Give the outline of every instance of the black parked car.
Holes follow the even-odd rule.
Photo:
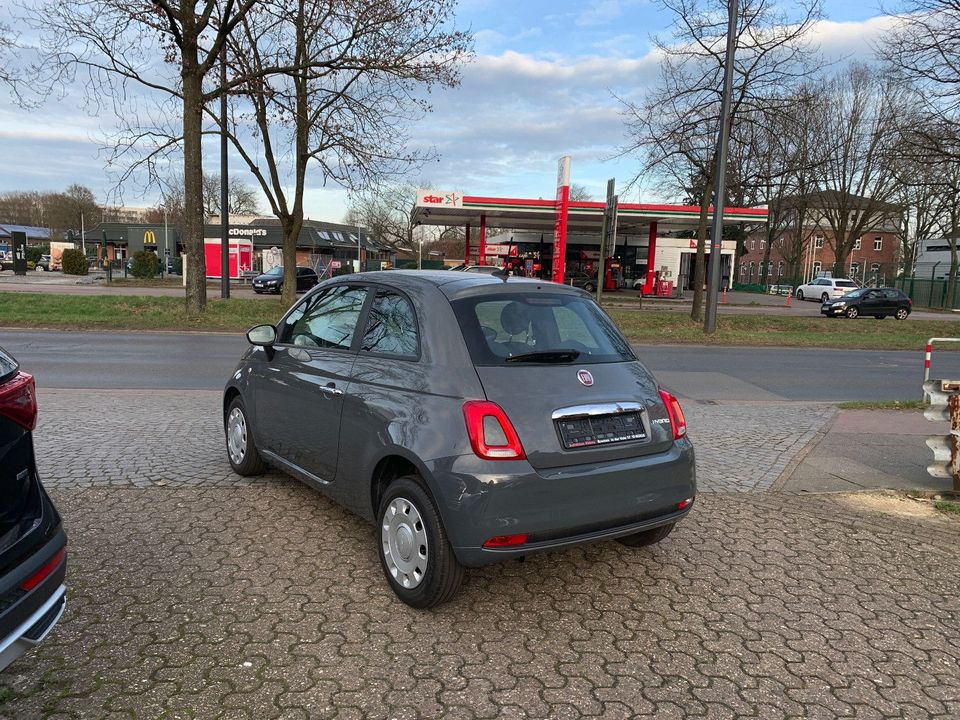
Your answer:
[[[12,357],[0,349],[0,671],[40,642],[60,618],[65,605],[66,536],[58,513],[41,485],[36,466],[32,435],[38,417],[34,378],[21,371]]]
[[[254,278],[251,285],[257,294],[266,292],[281,293],[283,285],[283,268],[278,266]],[[297,292],[305,292],[318,284],[319,278],[317,274],[311,267],[297,267]]]
[[[247,333],[252,344],[226,385],[223,408],[227,453],[233,469],[244,476],[263,472],[265,461],[280,468],[374,522],[384,577],[401,600],[415,607],[428,607],[451,599],[461,584],[464,568],[586,542],[615,538],[632,547],[659,542],[689,512],[696,490],[693,450],[677,397],[659,387],[610,318],[583,290],[531,279],[448,272],[386,271],[329,279],[294,305],[276,326],[258,325]]]
[[[891,288],[861,288],[845,295],[838,299],[823,303],[821,307],[821,314],[831,317],[843,315],[850,318],[855,318],[862,315],[871,315],[878,319],[883,319],[890,314],[900,321],[906,319],[912,311],[912,302],[908,296],[899,289]]]

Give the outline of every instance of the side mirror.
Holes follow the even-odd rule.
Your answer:
[[[264,347],[270,347],[276,342],[277,336],[275,326],[267,324],[263,324],[255,326],[249,330],[246,334],[247,339],[252,345]]]

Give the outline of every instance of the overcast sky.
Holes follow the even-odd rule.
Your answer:
[[[441,158],[418,173],[436,189],[459,190],[476,196],[553,197],[557,159],[566,153],[572,156],[572,181],[586,186],[598,199],[604,195],[607,178],[628,179],[636,169],[631,159],[611,159],[626,139],[614,94],[637,97],[654,77],[657,65],[651,54],[650,36],[666,27],[671,19],[650,0],[460,0],[457,23],[474,31],[476,58],[464,69],[462,87],[430,96],[435,111],[411,131],[413,144],[436,146]],[[92,117],[81,108],[81,88],[71,88],[64,99],[27,114],[8,103],[0,104],[0,153],[4,159],[0,190],[61,190],[74,181],[88,186],[105,202],[115,184],[106,171],[100,138],[112,128],[112,114]],[[869,43],[888,24],[872,1],[825,0],[828,19],[817,27],[817,39],[829,56],[869,56]],[[315,219],[341,220],[346,206],[346,192],[321,185],[308,176],[306,213]],[[156,193],[141,194],[139,188],[124,188],[123,203],[130,205],[156,205]],[[217,143],[210,141],[205,167],[218,171]],[[657,200],[640,189],[628,200]],[[238,175],[245,176],[238,162],[233,163]],[[0,20],[6,2],[0,0]]]

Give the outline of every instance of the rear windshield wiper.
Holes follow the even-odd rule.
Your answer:
[[[572,349],[555,349],[557,350],[538,351],[507,357],[505,361],[508,363],[521,362],[534,362],[555,363],[570,362],[577,359],[580,355],[580,351]]]

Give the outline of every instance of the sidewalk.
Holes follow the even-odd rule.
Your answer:
[[[927,421],[919,410],[840,410],[835,420],[808,447],[782,486],[783,490],[797,492],[843,492],[878,489],[904,489],[938,491],[951,491],[953,480],[930,477],[926,469],[933,461],[933,453],[924,442],[931,435],[946,435],[949,431],[948,423]]]

